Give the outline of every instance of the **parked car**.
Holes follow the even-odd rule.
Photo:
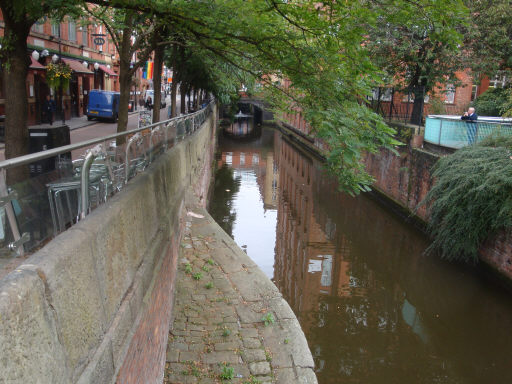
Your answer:
[[[151,105],[155,104],[154,103],[154,90],[146,90],[145,93],[144,102],[146,103],[149,97],[151,97]],[[161,92],[161,108],[165,108],[166,106],[164,92]]]
[[[118,92],[98,90],[90,90],[89,95],[87,110],[87,116],[88,120],[92,120],[93,118],[102,119],[106,119],[112,122],[116,122],[118,118],[119,106],[120,93]]]

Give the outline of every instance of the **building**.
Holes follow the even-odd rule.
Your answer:
[[[117,50],[102,25],[94,24],[86,25],[79,21],[68,18],[59,23],[45,17],[32,26],[27,42],[28,48],[27,55],[31,61],[26,83],[28,99],[28,125],[40,124],[42,120],[41,106],[48,94],[54,94],[54,90],[49,88],[46,82],[46,65],[53,61],[62,61],[72,68],[72,77],[68,88],[63,93],[63,101],[66,119],[81,116],[86,113],[88,94],[91,89],[99,89],[119,91],[119,58]],[[3,81],[0,76],[0,114],[5,114],[5,91],[3,87]],[[4,35],[4,27],[3,16],[0,11],[0,36]]]

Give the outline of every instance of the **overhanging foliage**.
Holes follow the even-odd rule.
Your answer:
[[[430,219],[429,228],[434,240],[426,252],[436,252],[448,260],[461,260],[474,263],[478,261],[478,250],[484,240],[501,229],[512,227],[512,138],[490,138],[481,144],[461,149],[451,155],[441,158],[436,164],[433,174],[435,184],[422,203],[429,205]]]

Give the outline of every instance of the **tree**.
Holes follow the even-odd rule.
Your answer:
[[[467,63],[477,75],[484,74],[494,78],[498,71],[512,71],[512,4],[510,0],[464,0],[470,11],[470,22],[466,31],[465,38],[465,45],[468,52],[467,57]]]
[[[436,0],[407,1],[385,0],[381,1],[367,0],[366,5],[375,11],[376,20],[375,24],[368,24],[368,38],[366,44],[377,66],[383,70],[389,83],[411,91],[414,95],[414,105],[410,123],[421,124],[421,114],[425,95],[439,84],[457,83],[455,72],[463,68],[463,63],[461,59],[462,29],[467,21],[467,10],[463,3],[459,0],[436,1]]]
[[[120,93],[117,133],[126,131],[128,120],[128,109],[132,79],[136,72],[148,59],[155,47],[154,42],[154,34],[156,30],[154,17],[150,12],[136,11],[130,8],[126,9],[103,6],[98,6],[85,9],[91,16],[102,22],[109,33],[116,48],[119,53],[120,71],[119,75]],[[132,58],[136,56],[136,61],[132,63]],[[125,140],[118,140],[119,144]]]
[[[44,16],[51,14],[57,17],[68,12],[75,12],[78,1],[52,0],[42,2],[31,0],[24,1],[10,0],[0,0],[0,8],[2,12],[5,24],[4,35],[1,41],[0,57],[2,64],[4,86],[6,90],[5,111],[6,116],[5,127],[5,155],[7,159],[23,155],[28,152],[28,130],[27,126],[28,104],[26,88],[26,79],[30,62],[27,52],[27,39],[32,25]],[[10,171],[8,175],[9,184],[18,181],[25,177],[25,170],[20,167]]]

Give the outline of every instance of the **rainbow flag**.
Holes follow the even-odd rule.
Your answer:
[[[153,62],[149,61],[148,61],[144,67],[142,77],[144,78],[142,79],[146,79],[150,80],[153,79],[153,71],[154,65],[153,67]]]

